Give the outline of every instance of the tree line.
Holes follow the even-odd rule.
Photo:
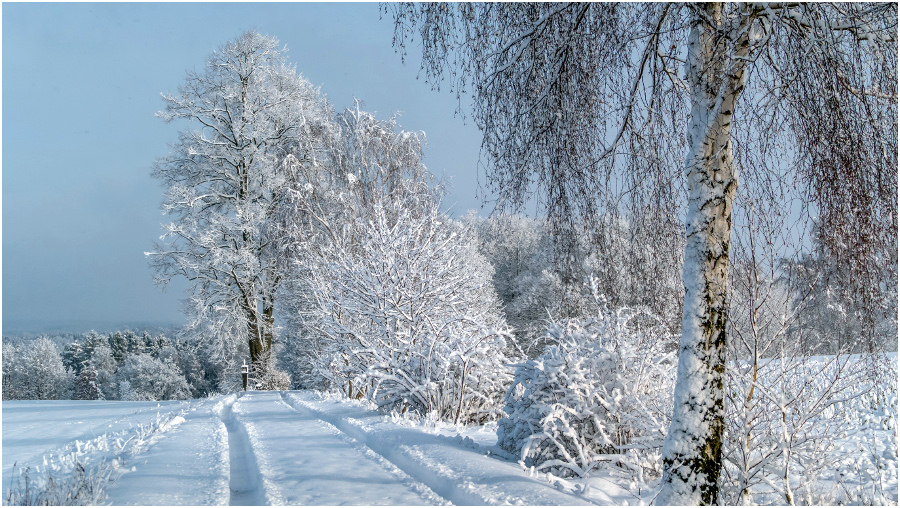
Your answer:
[[[3,347],[3,400],[105,400],[150,401],[183,399],[201,397],[209,394],[215,382],[208,377],[214,374],[188,343],[161,335],[126,330],[103,334],[92,331],[70,342],[68,337],[61,337],[68,342],[60,349],[53,337],[43,336],[26,340],[12,341],[5,337]]]

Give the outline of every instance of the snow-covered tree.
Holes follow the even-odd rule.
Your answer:
[[[85,366],[93,369],[96,377],[96,383],[102,392],[104,400],[114,400],[118,399],[117,384],[115,377],[118,368],[118,364],[115,360],[113,353],[107,342],[103,342],[96,345],[93,349],[90,356],[85,363]]]
[[[62,354],[62,360],[65,368],[73,372],[76,376],[80,374],[81,370],[89,361],[97,347],[108,344],[108,337],[92,330],[85,334],[78,340],[71,342],[64,347]]]
[[[131,354],[142,354],[147,352],[147,346],[150,338],[149,334],[145,332],[140,335],[131,330],[126,330],[122,331],[117,331],[110,334],[107,339],[113,355],[116,362],[121,363]]]
[[[57,345],[44,336],[34,340],[23,343],[9,350],[4,350],[4,362],[10,361],[9,367],[4,363],[4,387],[9,383],[11,392],[5,392],[20,400],[46,400],[69,399],[71,392],[71,379],[70,374],[64,366]]]
[[[433,178],[422,163],[425,133],[404,131],[400,128],[397,114],[385,120],[380,120],[372,113],[361,110],[362,102],[356,98],[354,107],[348,108],[336,115],[334,120],[339,133],[335,140],[335,145],[330,154],[332,158],[332,172],[347,180],[348,204],[352,212],[350,220],[368,215],[374,207],[389,202],[421,199],[422,195],[435,192],[427,188]]]
[[[484,131],[483,152],[489,156],[488,181],[504,200],[520,204],[535,190],[540,190],[548,214],[559,233],[570,233],[580,217],[602,216],[597,209],[625,205],[667,211],[680,210],[680,168],[669,161],[682,159],[687,192],[683,281],[685,292],[674,414],[664,455],[666,474],[657,502],[664,504],[714,504],[717,500],[725,415],[724,382],[729,314],[729,257],[733,208],[740,170],[745,186],[769,186],[769,202],[790,206],[782,193],[799,188],[802,200],[818,209],[823,236],[837,261],[854,274],[846,280],[856,297],[865,301],[887,252],[897,251],[897,4],[616,3],[457,4],[404,3],[384,7],[395,15],[396,43],[402,48],[413,32],[421,36],[425,76],[435,84],[446,75],[455,89],[473,91],[475,123]]]
[[[207,351],[233,366],[246,359],[257,363],[270,349],[274,339],[274,309],[282,277],[283,233],[278,217],[289,187],[300,178],[300,173],[316,166],[323,147],[322,135],[330,117],[323,96],[287,63],[286,53],[275,38],[248,31],[210,55],[202,72],[191,71],[177,93],[162,95],[167,107],[157,115],[166,121],[188,120],[191,130],[182,130],[171,154],[158,160],[152,173],[167,189],[162,210],[174,220],[166,226],[165,242],[148,254],[159,283],[164,284],[174,277],[183,276],[191,283],[187,307],[194,333],[212,343]],[[289,156],[293,164],[284,163]]]
[[[663,317],[674,330],[680,320],[681,286],[678,277],[683,249],[679,231],[664,231],[665,225],[646,217],[640,218],[643,222],[631,223],[623,218],[610,215],[596,221],[594,232],[585,231],[574,240],[578,250],[568,253],[577,259],[570,269],[577,289],[567,288],[564,276],[557,268],[551,230],[546,221],[507,213],[496,213],[484,219],[465,218],[475,223],[479,236],[479,249],[495,267],[494,285],[521,348],[533,356],[541,352],[548,320],[593,316],[597,312],[583,283],[590,275],[613,307],[634,306],[647,307]]]
[[[179,339],[176,343],[176,357],[174,361],[179,367],[191,389],[192,398],[200,398],[216,392],[218,384],[216,377],[217,370],[213,368],[213,364],[209,355],[204,354],[204,350],[201,344],[197,344],[190,341]]]
[[[424,201],[411,208],[408,201],[374,203],[371,216],[358,219],[354,225],[359,244],[350,246],[337,245],[326,251],[320,270],[310,272],[308,283],[317,305],[305,316],[325,340],[325,356],[336,385],[345,387],[350,396],[366,396],[384,408],[433,415],[445,421],[464,422],[497,419],[503,391],[511,375],[504,352],[509,333],[491,284],[491,266],[477,252],[474,232],[440,214],[434,201]]]
[[[191,396],[190,387],[177,366],[170,363],[165,363],[146,354],[136,354],[130,356],[118,371],[117,376],[119,381],[120,397],[124,400],[132,400],[151,401],[187,399]]]
[[[2,343],[2,378],[0,378],[0,383],[2,383],[2,400],[16,400],[18,397],[18,388],[14,381],[14,374],[16,370],[15,364],[17,359],[17,352],[15,347],[7,340]]]
[[[553,255],[549,232],[544,221],[514,214],[498,213],[482,219],[470,214],[464,220],[473,223],[478,235],[479,251],[494,267],[493,282],[494,288],[502,304],[508,322],[522,351],[535,355],[541,351],[535,345],[545,333],[548,319],[566,317],[560,315],[563,289],[559,274],[554,273]]]
[[[330,262],[330,256],[337,246],[353,252],[360,250],[359,229],[354,225],[371,215],[376,204],[407,202],[413,204],[423,200],[436,199],[441,189],[433,185],[433,178],[421,162],[424,137],[422,133],[413,133],[401,130],[394,117],[384,121],[361,109],[362,103],[357,100],[354,108],[348,108],[335,116],[326,160],[308,168],[299,168],[299,162],[290,158],[285,162],[294,166],[298,176],[289,193],[289,205],[281,216],[287,249],[291,262],[285,269],[279,309],[283,331],[284,347],[279,350],[280,363],[289,373],[296,388],[322,387],[327,380],[323,366],[321,338],[317,331],[308,327],[300,315],[316,305],[306,281],[324,263]]]
[[[98,381],[98,373],[92,366],[86,366],[75,380],[73,395],[74,399],[79,400],[104,400],[105,398]]]
[[[781,268],[786,288],[791,293],[793,306],[797,308],[797,319],[789,332],[806,342],[808,352],[818,354],[831,354],[848,350],[858,353],[871,353],[897,350],[897,327],[897,251],[879,264],[883,275],[872,287],[870,297],[867,301],[860,301],[847,291],[846,279],[853,275],[835,264],[833,256],[829,256],[821,242],[814,235],[812,249],[799,258],[783,260]]]

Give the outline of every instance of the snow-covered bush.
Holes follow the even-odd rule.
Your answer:
[[[260,361],[249,364],[249,373],[248,380],[249,388],[257,390],[286,390],[290,389],[291,381],[290,376],[278,368],[275,357],[270,350],[261,356]]]
[[[122,400],[136,400],[153,401],[186,399],[191,396],[190,389],[183,375],[176,365],[162,362],[146,354],[135,354],[128,357],[125,363],[118,371],[117,376],[120,381],[120,396]],[[123,386],[123,382],[127,383],[127,386]]]
[[[785,355],[753,361],[730,361],[728,369],[726,434],[723,449],[724,465],[720,493],[726,504],[777,503],[800,504],[859,504],[863,499],[856,487],[866,484],[875,491],[863,504],[870,504],[884,498],[883,485],[876,473],[883,454],[846,446],[848,437],[865,429],[867,420],[880,412],[889,426],[891,417],[890,400],[896,401],[896,373],[893,383],[870,379],[866,355],[842,355],[817,356]],[[896,449],[894,455],[894,470],[896,475]],[[887,409],[878,401],[888,401]],[[867,441],[857,436],[852,441]]]
[[[673,392],[675,356],[667,345],[672,340],[659,318],[645,311],[625,308],[613,312],[604,308],[602,297],[596,300],[601,306],[596,318],[572,319],[552,325],[547,333],[548,345],[541,356],[518,365],[513,383],[506,395],[505,416],[498,424],[498,445],[521,459],[525,465],[561,476],[587,476],[593,469],[606,465],[628,473],[636,480],[645,484],[660,473],[659,453],[669,424]]]
[[[741,245],[743,235],[737,235],[731,277],[729,348],[724,390],[726,412],[719,491],[719,500],[725,504],[867,504],[884,502],[885,484],[879,476],[889,458],[866,422],[876,415],[890,423],[890,400],[896,400],[896,367],[888,367],[882,354],[849,355],[861,349],[861,327],[845,326],[843,307],[829,295],[829,290],[816,273],[820,268],[812,258],[796,263],[782,260],[773,242]],[[822,356],[810,356],[816,352],[827,352]],[[892,478],[896,483],[896,464]]]
[[[504,352],[509,332],[491,284],[491,265],[477,252],[473,232],[439,213],[436,204],[430,201],[412,202],[408,200],[375,204],[367,223],[360,219],[354,224],[357,241],[348,246],[337,245],[325,251],[321,270],[311,271],[307,282],[315,298],[315,308],[307,323],[324,337],[325,355],[335,385],[343,387],[351,397],[368,397],[382,408],[416,412],[423,416],[431,414],[442,420],[466,423],[498,418],[504,390],[512,376]]]
[[[284,347],[277,349],[279,365],[290,376],[293,389],[334,389],[333,374],[328,366],[327,342],[315,326],[318,303],[312,295],[315,289],[309,282],[324,264],[331,263],[339,245],[350,252],[361,248],[359,225],[370,219],[375,205],[403,201],[415,204],[418,200],[437,199],[443,190],[422,163],[425,134],[401,130],[396,116],[383,120],[362,110],[363,102],[356,100],[354,106],[334,115],[329,148],[315,161],[287,156],[285,163],[298,176],[285,198],[282,218],[292,259],[284,273],[279,296],[279,341]]]

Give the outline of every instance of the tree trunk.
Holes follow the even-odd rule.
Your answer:
[[[263,307],[263,311],[261,315],[253,309],[249,308],[245,308],[245,312],[247,317],[247,323],[248,343],[250,355],[250,362],[258,376],[267,372],[268,370],[269,353],[272,347],[274,330],[274,302],[267,301]]]
[[[247,316],[247,329],[248,337],[247,337],[250,355],[251,364],[257,364],[264,356],[266,352],[265,344],[263,340],[262,332],[259,325],[257,314],[254,309],[245,309]]]
[[[274,303],[268,300],[264,305],[262,314],[263,318],[263,326],[261,334],[265,351],[270,351],[273,343],[274,327]]]
[[[738,183],[734,168],[730,134],[731,118],[737,98],[743,86],[744,64],[740,57],[747,49],[746,40],[724,36],[721,4],[703,4],[708,19],[719,25],[713,26],[697,17],[692,25],[686,67],[691,93],[691,115],[688,138],[689,144],[686,166],[690,197],[686,221],[686,241],[683,278],[685,293],[682,334],[674,398],[673,418],[663,450],[664,473],[662,486],[655,503],[682,505],[716,504],[718,493],[717,485],[722,463],[721,457],[725,415],[723,386],[724,382],[729,283],[729,246],[732,223],[732,206]]]

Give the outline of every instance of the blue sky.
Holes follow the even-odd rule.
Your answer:
[[[143,256],[160,234],[162,188],[149,175],[152,160],[166,153],[180,126],[164,123],[153,116],[163,105],[159,93],[176,89],[189,69],[201,69],[208,53],[250,28],[279,38],[299,72],[320,89],[338,109],[349,106],[355,96],[365,101],[366,109],[384,117],[399,111],[403,129],[425,131],[428,141],[425,163],[433,173],[451,177],[453,188],[444,203],[455,216],[482,205],[476,194],[480,135],[472,123],[454,115],[457,105],[455,93],[433,91],[419,76],[419,58],[415,47],[404,65],[392,46],[393,25],[389,16],[380,17],[377,3],[314,4],[310,3],[126,3],[2,3],[2,319],[4,332],[37,324],[89,328],[140,322],[181,323],[180,303],[185,283],[174,284],[163,294],[152,283],[152,275]]]

